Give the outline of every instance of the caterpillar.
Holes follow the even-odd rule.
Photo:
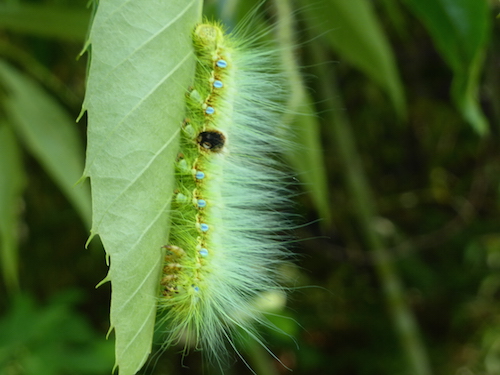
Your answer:
[[[270,292],[284,292],[279,283],[279,268],[289,256],[286,231],[291,227],[289,212],[290,202],[290,174],[279,157],[289,144],[276,134],[283,130],[280,121],[286,96],[285,82],[274,52],[264,43],[258,43],[258,37],[242,37],[242,30],[227,34],[221,24],[207,21],[196,26],[192,36],[197,61],[194,84],[186,95],[187,116],[182,126],[181,144],[175,168],[177,183],[172,201],[172,226],[166,247],[160,286],[159,307],[162,314],[160,321],[167,329],[164,348],[182,341],[201,350],[212,360],[221,362],[229,346],[235,348],[234,337],[242,332],[262,343],[254,323],[272,326],[255,302],[258,297]]]

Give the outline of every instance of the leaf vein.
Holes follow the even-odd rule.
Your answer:
[[[145,100],[147,98],[155,92],[158,88],[162,84],[180,68],[191,55],[191,53],[187,53],[181,61],[161,80],[140,100],[138,101],[136,105],[132,108],[123,116],[121,120],[117,122],[113,129],[111,129],[107,137],[103,140],[102,145],[106,144],[113,135],[117,132],[120,127],[130,115],[136,111]],[[87,163],[86,170],[90,170],[92,167],[94,162],[99,158],[104,148],[99,146],[99,150],[93,158]]]
[[[147,171],[150,166],[156,159],[167,147],[167,146],[171,144],[175,137],[180,131],[178,128],[176,131],[170,138],[153,156],[144,166],[134,177],[129,183],[112,201],[105,210],[97,226],[103,221],[106,216],[106,213],[109,212],[109,208],[113,206],[126,191],[131,188],[134,184],[139,178],[141,176]]]

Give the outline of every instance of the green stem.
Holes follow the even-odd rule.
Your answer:
[[[331,133],[331,141],[337,151],[342,163],[348,190],[350,194],[355,216],[359,224],[367,246],[373,253],[376,260],[375,267],[385,295],[387,306],[392,316],[394,325],[409,362],[409,373],[416,375],[428,375],[432,373],[424,345],[421,340],[417,323],[413,314],[406,302],[403,287],[396,268],[382,238],[375,228],[375,223],[377,216],[373,195],[364,172],[363,166],[355,145],[355,140],[348,118],[343,110],[344,106],[337,86],[337,82],[332,69],[327,72],[323,64],[317,68],[322,70],[319,74],[327,84],[323,85],[323,96],[328,99],[327,106],[332,109],[325,114]],[[316,48],[317,61],[325,61],[318,47]]]

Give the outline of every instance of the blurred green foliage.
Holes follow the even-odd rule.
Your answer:
[[[107,341],[90,327],[88,321],[73,308],[75,293],[66,292],[65,295],[58,295],[50,300],[46,307],[42,308],[36,306],[32,298],[20,294],[15,296],[9,309],[0,321],[0,373],[7,375],[22,374],[39,375],[76,374],[102,374],[108,372],[113,361],[114,350],[112,341]]]
[[[301,214],[309,224],[297,231],[301,240],[295,246],[299,267],[288,271],[298,285],[319,287],[299,288],[290,296],[287,318],[277,323],[297,341],[270,332],[265,335],[271,349],[296,374],[416,374],[411,350],[423,350],[419,355],[430,365],[419,370],[421,374],[500,374],[500,274],[499,193],[500,55],[498,2],[482,0],[438,1],[405,0],[355,1],[320,0],[294,3],[296,55],[303,74],[298,84],[307,88],[307,100],[318,114],[308,130],[308,147],[321,146],[323,152],[313,152],[305,165],[297,163],[299,179],[310,169],[322,172],[310,174],[307,181],[315,195],[301,195]],[[113,365],[112,341],[102,342],[109,325],[109,288],[92,289],[107,273],[102,249],[97,245],[84,250],[89,226],[90,199],[87,185],[73,187],[83,170],[85,118],[75,125],[83,96],[87,57],[75,60],[82,48],[91,11],[84,0],[52,0],[38,1],[4,0],[0,5],[0,247],[2,277],[0,308],[0,374],[109,374]],[[146,371],[152,374],[202,373],[199,353],[193,353],[182,362],[175,349],[152,358]],[[254,4],[250,1],[212,1],[206,1],[207,13],[233,23]],[[259,348],[248,348],[250,364],[258,368],[258,358],[269,356]],[[396,319],[409,318],[417,329],[403,332]],[[270,360],[271,373],[289,373],[286,369]],[[79,288],[86,298],[75,299],[64,293]],[[250,373],[240,363],[226,373]],[[262,10],[271,16],[275,14],[272,2]],[[299,329],[287,326],[297,320]]]

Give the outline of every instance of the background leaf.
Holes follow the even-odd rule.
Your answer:
[[[296,145],[293,150],[289,150],[287,155],[294,170],[297,174],[299,179],[304,185],[303,189],[308,193],[315,208],[322,218],[324,227],[331,225],[332,217],[329,207],[328,190],[326,174],[326,169],[324,163],[323,150],[320,139],[320,123],[315,113],[311,97],[307,91],[300,70],[295,52],[297,42],[295,32],[297,21],[294,16],[293,8],[289,0],[275,0],[274,5],[278,19],[276,23],[276,38],[280,48],[279,52],[281,61],[289,88],[290,94],[286,104],[287,110],[282,117],[284,132],[281,136],[291,138],[292,144]],[[288,131],[289,126],[293,131]]]
[[[62,107],[36,82],[29,77],[21,73],[7,63],[0,61],[0,85],[6,90],[7,94],[2,103],[6,114],[14,126],[14,129],[29,151],[34,155],[56,182],[79,213],[83,221],[89,227],[91,213],[90,208],[90,192],[87,184],[75,186],[83,170],[83,146],[75,123]]]
[[[83,41],[87,32],[90,15],[90,10],[87,9],[59,8],[49,5],[35,4],[30,4],[19,2],[7,2],[0,5],[0,27],[22,33],[68,40],[72,40]]]
[[[400,117],[404,117],[406,112],[405,96],[403,87],[399,77],[398,71],[391,48],[370,3],[365,0],[328,0],[312,4],[304,0],[304,6],[308,7],[309,16],[306,20],[314,31],[318,29],[326,30],[326,36],[332,47],[339,56],[340,63],[347,61],[360,70],[381,87],[388,95],[396,112]],[[316,36],[322,32],[315,32]]]
[[[328,192],[327,176],[323,156],[324,152],[320,140],[320,127],[309,96],[307,94],[302,98],[305,100],[299,108],[301,114],[296,116],[291,126],[296,139],[297,148],[290,153],[289,158],[294,170],[297,174],[299,180],[304,184],[303,188],[309,195],[322,220],[322,225],[326,227],[331,224],[332,219],[330,203]]]
[[[488,131],[488,122],[479,105],[477,96],[479,81],[491,26],[491,17],[486,0],[403,0],[427,28],[438,50],[443,58],[453,71],[454,77],[451,92],[455,102],[462,115],[473,127],[478,133],[483,134]]]
[[[178,136],[184,115],[184,95],[194,76],[194,56],[192,50],[191,33],[196,22],[201,21],[201,0],[183,1],[138,0],[128,1],[108,0],[99,2],[90,34],[91,60],[84,108],[88,113],[89,123],[86,174],[91,179],[93,207],[92,236],[99,235],[110,258],[110,269],[107,278],[112,284],[111,323],[116,335],[116,356],[120,374],[135,374],[144,363],[151,349],[155,318],[158,283],[162,262],[162,246],[167,243],[170,202],[173,190],[173,165],[178,149]]]
[[[15,137],[11,129],[3,121],[0,125],[0,213],[0,248],[2,273],[6,284],[11,291],[19,287],[18,268],[19,216],[21,212],[22,200],[22,195],[26,182],[26,178],[22,162],[20,150]]]
[[[0,374],[4,375],[21,373],[25,375],[52,375],[71,374],[94,375],[109,373],[112,365],[113,351],[113,345],[93,331],[88,322],[74,307],[78,294],[73,291],[67,291],[53,299],[45,306],[39,306],[34,298],[20,293],[12,299],[12,304],[0,320]]]

